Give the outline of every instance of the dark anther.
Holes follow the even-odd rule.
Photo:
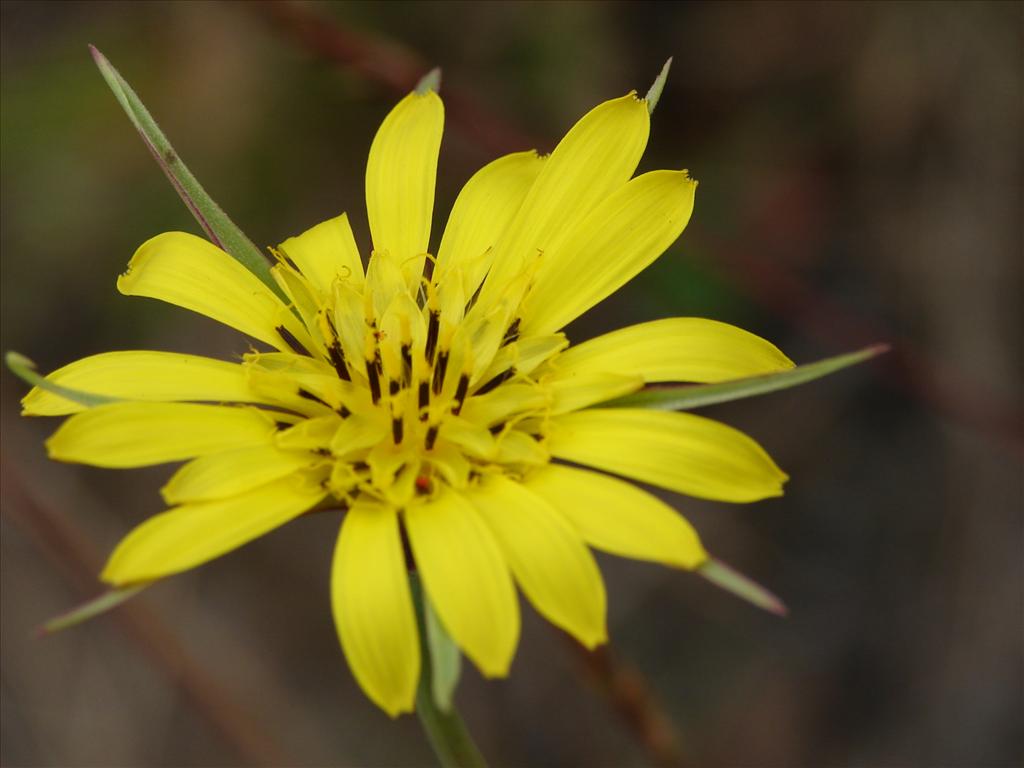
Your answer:
[[[305,389],[300,387],[298,390],[298,395],[303,398],[309,400],[319,403],[328,407],[330,407],[330,405],[314,394]]]
[[[336,339],[328,348],[328,352],[331,362],[340,378],[346,381],[351,380],[340,343]]]
[[[343,405],[336,411],[341,418],[346,418],[351,415],[351,411],[345,406]]]
[[[426,409],[429,404],[429,387],[428,383],[424,381],[419,383],[418,392],[418,408],[421,412],[420,417],[421,420],[426,420],[428,417],[428,413]]]
[[[379,401],[381,396],[381,389],[378,371],[374,362],[368,360],[366,364],[366,369],[371,391],[372,402],[376,405]]]
[[[399,392],[400,388],[399,382],[393,379],[389,379],[389,394],[392,396],[396,395]]]
[[[441,351],[438,355],[438,359],[434,371],[432,386],[434,394],[438,395],[442,390],[448,362],[450,354],[446,351]]]
[[[353,470],[358,472],[359,471],[364,471],[369,469],[369,465],[363,461],[357,461],[351,465]]]
[[[282,431],[287,429],[294,425],[289,423],[281,421],[275,421],[275,427],[278,431]]]
[[[392,418],[392,433],[394,442],[396,445],[402,443],[404,426],[402,417]]]
[[[314,453],[323,456],[332,456],[330,449],[323,447],[319,447],[314,449]]]
[[[470,298],[465,307],[464,313],[468,313],[470,311],[477,301],[481,293],[484,283],[482,280],[480,284],[476,289],[473,294]]]
[[[408,571],[413,572],[417,570],[413,551],[405,525],[404,521],[400,519],[399,530],[406,567]]]
[[[519,330],[521,323],[521,319],[517,317],[511,324],[507,330],[503,339],[501,346],[505,346],[516,341],[519,337]]]
[[[312,356],[310,353],[283,325],[278,325],[275,329],[290,348],[297,354],[308,356]]]
[[[462,374],[459,380],[455,396],[455,403],[451,411],[456,415],[459,414],[468,391],[469,383],[469,378],[467,374]]]
[[[412,364],[411,347],[408,343],[401,346],[401,355],[403,363],[403,381],[407,384],[411,376]]]
[[[438,425],[434,425],[428,428],[425,439],[425,446],[427,450],[431,450],[434,446],[438,435]]]
[[[506,381],[514,375],[514,368],[509,368],[494,377],[479,388],[478,388],[474,394],[481,395],[488,393]]]
[[[491,434],[497,436],[504,428],[505,424],[506,423],[502,422],[489,427],[489,431]]]
[[[429,314],[427,337],[425,347],[425,356],[428,363],[433,363],[434,354],[435,354],[439,330],[439,321],[440,313],[432,310]]]

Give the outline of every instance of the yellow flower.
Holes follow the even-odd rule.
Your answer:
[[[527,151],[501,157],[474,174],[457,197],[435,255],[430,252],[430,229],[444,108],[436,92],[408,94],[386,118],[371,145],[366,176],[367,210],[373,244],[365,269],[345,214],[281,243],[272,273],[288,303],[214,244],[188,233],[164,233],[141,245],[117,284],[121,293],[169,301],[233,327],[276,351],[250,351],[239,363],[154,351],[111,352],[78,360],[48,376],[51,383],[120,400],[88,409],[37,387],[23,401],[26,415],[71,415],[46,443],[52,459],[125,468],[187,460],[161,491],[170,509],[135,528],[115,549],[101,577],[116,586],[147,582],[200,565],[320,505],[346,508],[333,562],[331,592],[337,631],[354,675],[369,697],[391,715],[411,710],[422,662],[408,575],[411,558],[441,624],[486,676],[506,675],[517,643],[520,622],[515,583],[540,613],[590,648],[606,640],[605,587],[589,548],[692,570],[708,558],[692,527],[663,502],[615,475],[706,499],[744,503],[780,494],[785,475],[754,440],[727,426],[692,414],[592,406],[657,382],[713,382],[785,370],[793,364],[772,344],[735,327],[704,319],[676,318],[643,323],[571,347],[561,329],[638,274],[678,238],[691,215],[696,184],[684,171],[658,170],[633,177],[649,136],[648,104],[632,94],[599,105],[577,123],[548,157]]]

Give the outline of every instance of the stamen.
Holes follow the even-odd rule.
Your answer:
[[[486,274],[485,277],[477,287],[467,303],[466,303],[464,311],[467,315],[476,303],[482,291],[484,284],[486,281]]]
[[[455,403],[451,410],[456,416],[460,413],[464,400],[468,391],[469,382],[469,378],[467,374],[462,374],[459,380],[455,396]]]
[[[322,311],[321,315],[331,337],[331,342],[328,346],[328,355],[333,366],[341,379],[347,381],[351,380],[335,324],[330,312]]]
[[[298,395],[303,398],[319,403],[328,407],[332,407],[329,404],[311,392],[301,387],[298,390]]]
[[[409,385],[412,373],[412,364],[411,343],[404,343],[401,347],[403,385]]]
[[[434,373],[432,385],[433,393],[438,396],[442,390],[449,358],[449,352],[445,350],[439,352],[437,363],[434,369]]]
[[[428,451],[434,448],[438,434],[439,428],[437,425],[433,425],[428,428],[425,438],[425,446]]]
[[[477,395],[483,395],[493,390],[513,376],[515,372],[513,368],[509,368],[494,377],[476,390],[474,394]]]
[[[417,569],[414,554],[405,524],[404,520],[401,516],[399,519],[399,529],[406,569],[411,572],[415,572]]]
[[[393,379],[389,379],[389,395],[394,396],[399,392],[401,388],[399,382]]]
[[[507,330],[501,344],[502,347],[506,346],[519,338],[519,330],[521,323],[521,318],[516,318],[511,324]]]
[[[425,421],[429,418],[429,413],[427,409],[429,404],[429,384],[425,381],[420,381],[418,389],[418,408],[420,412],[420,420]]]
[[[370,386],[372,402],[376,405],[379,401],[381,396],[381,388],[378,370],[375,361],[368,359],[366,362],[366,370]]]
[[[425,347],[425,356],[428,363],[433,363],[434,356],[438,339],[440,312],[436,310],[430,310],[429,315],[427,337]]]
[[[340,343],[336,338],[333,343],[328,348],[328,354],[331,362],[340,378],[346,381],[351,381],[351,379]]]
[[[404,429],[404,423],[401,416],[397,416],[392,418],[392,430],[393,440],[396,445],[400,444],[402,442]]]
[[[296,338],[285,326],[279,324],[275,329],[288,346],[297,354],[307,356],[313,356]]]

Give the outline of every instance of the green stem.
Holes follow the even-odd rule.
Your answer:
[[[416,712],[429,741],[442,768],[487,768],[486,762],[477,747],[456,708],[453,702],[448,711],[442,710],[435,700],[432,683],[433,675],[432,664],[426,630],[423,595],[419,580],[414,572],[409,575],[415,604],[421,644],[422,662],[416,700]]]
[[[425,732],[442,768],[486,768],[486,762],[476,746],[455,706],[447,713],[441,711],[435,704],[431,690],[429,669],[425,668],[417,692],[416,711]]]

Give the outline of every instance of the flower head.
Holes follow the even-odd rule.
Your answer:
[[[147,582],[197,566],[319,506],[346,509],[333,561],[331,592],[336,627],[353,673],[370,698],[391,714],[411,710],[421,664],[407,568],[415,566],[439,620],[464,653],[489,677],[507,674],[520,631],[516,584],[540,613],[590,647],[606,640],[604,587],[589,547],[691,570],[708,557],[692,527],[666,504],[620,477],[703,498],[742,503],[780,494],[786,476],[751,438],[723,424],[690,414],[594,406],[657,382],[712,382],[784,370],[793,364],[772,344],[730,325],[694,318],[671,318],[635,325],[572,347],[561,329],[641,272],[678,238],[691,215],[696,185],[684,171],[660,170],[633,176],[650,132],[648,104],[632,94],[601,104],[582,118],[547,157],[524,151],[499,158],[476,173],[459,193],[435,252],[429,238],[444,107],[436,92],[408,94],[386,117],[370,148],[365,189],[372,246],[364,263],[345,213],[284,242],[274,250],[275,292],[213,243],[183,232],[164,233],[141,245],[117,284],[121,293],[168,301],[229,325],[274,350],[249,352],[238,363],[153,351],[112,352],[81,359],[49,375],[50,382],[119,400],[88,409],[37,387],[22,401],[27,415],[71,415],[47,442],[52,458],[107,467],[132,467],[187,460],[161,491],[171,509],[140,524],[117,546],[101,576],[113,586]]]

